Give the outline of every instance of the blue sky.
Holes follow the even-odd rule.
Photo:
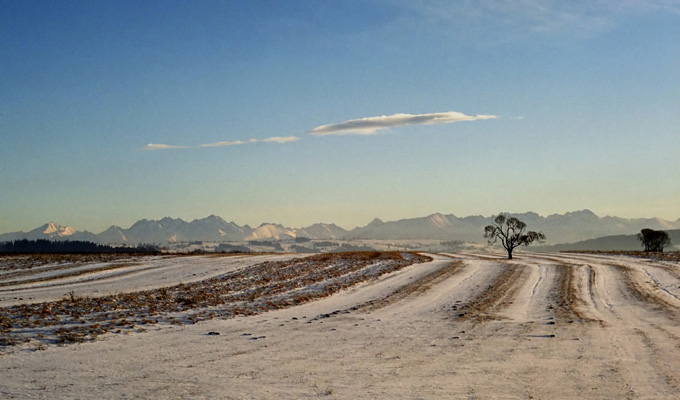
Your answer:
[[[0,1],[0,232],[29,230],[50,221],[97,233],[114,224],[127,228],[140,218],[157,219],[168,216],[189,220],[215,214],[244,225],[275,222],[298,228],[317,222],[334,222],[347,229],[368,223],[375,217],[387,220],[424,216],[436,212],[460,216],[531,211],[544,215],[588,208],[600,215],[680,219],[680,1],[426,1],[114,1]]]

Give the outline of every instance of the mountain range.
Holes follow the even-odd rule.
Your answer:
[[[420,240],[430,239],[450,241],[484,242],[483,233],[485,226],[491,224],[495,216],[474,216],[460,217],[437,213],[424,217],[384,222],[377,218],[365,226],[346,230],[334,224],[317,223],[305,228],[292,228],[273,223],[264,223],[256,228],[242,226],[213,215],[188,222],[167,217],[160,220],[139,220],[127,229],[115,225],[98,234],[77,230],[69,226],[64,226],[51,222],[28,232],[14,232],[0,235],[0,242],[23,239],[82,240],[110,244],[130,244],[151,243],[160,244],[197,241],[230,242],[261,240],[291,240],[297,238],[328,240],[370,239],[395,240]],[[610,216],[600,217],[588,209],[569,213],[541,216],[533,212],[511,214],[526,223],[529,230],[542,231],[547,237],[546,244],[568,243],[615,235],[632,235],[644,228],[660,230],[680,229],[680,220],[670,221],[657,218],[646,218],[630,219]]]

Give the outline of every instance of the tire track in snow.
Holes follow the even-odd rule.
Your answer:
[[[620,264],[610,263],[608,265],[618,272],[624,281],[628,293],[640,302],[649,305],[653,310],[664,314],[670,318],[677,321],[680,320],[679,310],[673,302],[675,298],[659,288],[652,280],[645,280],[648,275],[644,270]]]
[[[529,269],[523,265],[509,263],[504,265],[503,271],[478,295],[469,302],[459,307],[456,317],[459,320],[469,320],[479,323],[492,320],[499,320],[504,318],[499,314],[501,310],[509,305],[514,295],[519,289]]]
[[[677,326],[674,307],[663,299],[657,296],[644,280],[644,275],[640,268],[612,263],[607,260],[590,260],[605,263],[592,265],[593,274],[593,298],[600,303],[598,310],[605,322],[603,331],[594,333],[605,336],[615,351],[616,357],[632,393],[637,397],[638,388],[652,386],[665,389],[661,392],[680,394],[680,384],[674,370],[669,370],[669,357],[680,348],[680,339],[675,335],[658,324]],[[620,360],[635,360],[634,364],[625,364]]]
[[[462,260],[453,261],[434,271],[406,285],[401,287],[384,297],[356,306],[357,309],[363,311],[374,311],[388,306],[397,302],[402,301],[410,297],[414,297],[421,296],[433,286],[442,282],[461,272],[464,267]]]

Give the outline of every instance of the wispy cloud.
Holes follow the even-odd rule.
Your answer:
[[[372,135],[379,131],[391,128],[413,125],[429,125],[499,118],[494,115],[476,115],[472,116],[453,111],[449,112],[418,114],[408,114],[402,113],[385,116],[380,116],[351,120],[336,124],[323,125],[310,130],[309,134],[320,136],[333,135]],[[257,143],[273,143],[282,144],[295,142],[302,139],[296,136],[275,136],[270,138],[242,140],[224,141],[199,145],[200,148],[233,146]],[[147,144],[142,150],[157,150],[190,148],[193,146],[179,146],[164,144]]]
[[[590,37],[610,30],[628,19],[651,13],[680,13],[680,0],[584,0],[562,1],[528,0],[479,0],[474,2],[460,1],[424,0],[420,1],[402,0],[395,0],[397,4],[410,12],[396,22],[410,29],[425,29],[446,35],[452,33],[459,37],[463,35],[469,40],[489,44],[548,36],[557,38],[574,37]]]
[[[272,137],[264,139],[258,140],[261,142],[286,143],[294,142],[300,140],[300,138],[295,136],[288,136],[286,137]]]
[[[318,136],[331,135],[344,135],[348,134],[363,135],[371,135],[381,130],[397,127],[413,125],[426,125],[441,124],[465,121],[471,121],[483,119],[493,119],[498,117],[494,115],[479,115],[471,116],[458,112],[448,112],[421,114],[408,114],[402,113],[385,116],[381,116],[350,120],[341,123],[318,126],[307,133]]]
[[[152,143],[148,144],[141,149],[146,150],[155,150],[176,149],[182,149],[189,148],[191,147],[185,146],[180,146],[164,144],[150,144]]]
[[[278,143],[280,144],[294,142],[300,140],[300,138],[295,136],[288,136],[286,137],[273,137],[262,139],[252,139],[244,141],[240,140],[234,141],[225,141],[208,144],[203,144],[199,146],[203,147],[215,147],[230,146],[246,144],[262,142],[271,143]]]

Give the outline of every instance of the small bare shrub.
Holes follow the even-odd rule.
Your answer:
[[[71,291],[67,293],[65,300],[69,302],[70,304],[74,304],[78,303],[81,299],[78,295],[77,296],[73,290],[71,290]]]
[[[65,330],[57,331],[56,334],[58,344],[63,345],[71,343],[81,343],[85,341],[85,337],[82,333]]]
[[[13,326],[11,320],[7,317],[3,315],[4,316],[0,316],[0,333],[10,332],[12,330]]]
[[[21,340],[13,336],[2,334],[4,335],[0,335],[0,346],[13,346],[17,345],[21,343]]]

